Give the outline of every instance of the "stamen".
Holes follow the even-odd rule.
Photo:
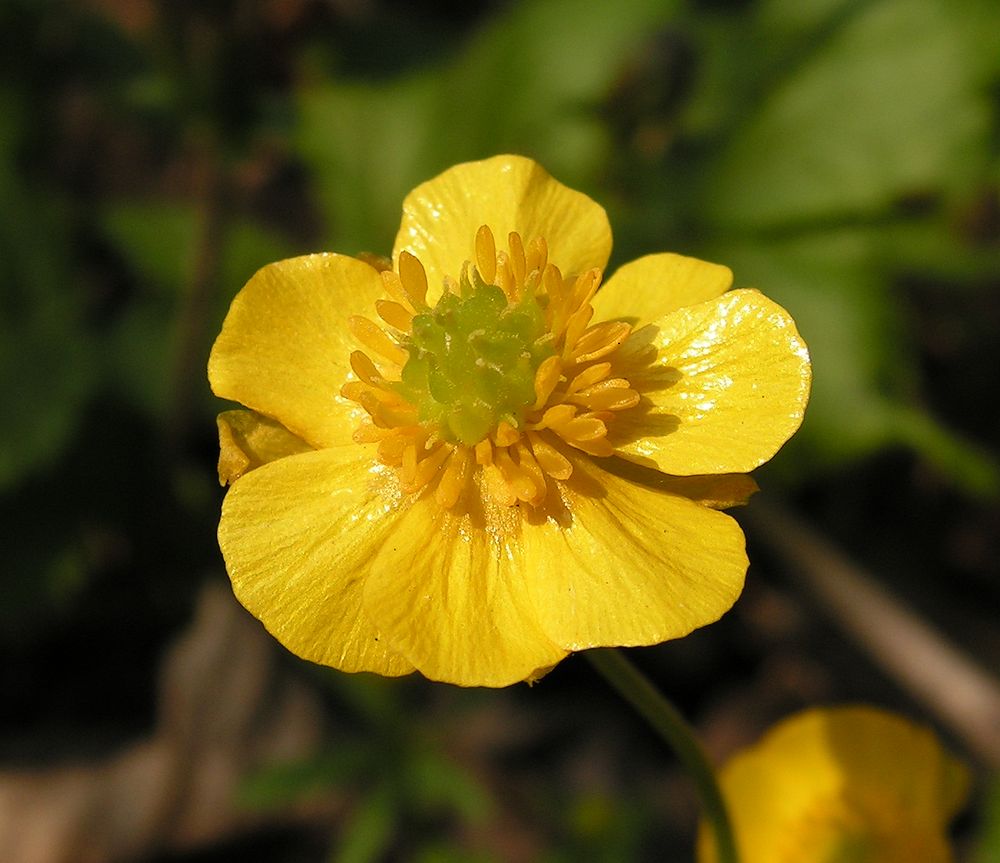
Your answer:
[[[403,285],[398,273],[392,270],[381,273],[382,282],[387,294],[394,300],[412,312],[415,312],[415,308],[412,304],[410,299],[403,287]]]
[[[530,410],[537,411],[544,407],[560,379],[562,368],[560,358],[556,356],[552,356],[543,361],[536,372],[534,386],[536,399]]]
[[[457,446],[452,450],[435,492],[435,499],[440,506],[445,509],[451,509],[457,502],[466,484],[471,461],[469,448],[464,446]]]
[[[498,425],[493,435],[493,440],[498,447],[506,447],[511,445],[520,439],[520,432],[504,419]]]
[[[487,437],[474,446],[476,460],[477,464],[483,466],[492,464],[493,458],[493,451],[491,443]]]
[[[353,315],[348,318],[348,327],[355,338],[372,351],[398,365],[403,365],[408,358],[407,352],[393,342],[383,330],[370,320],[361,316]]]
[[[410,485],[403,484],[403,491],[409,493],[418,491],[430,482],[452,452],[454,447],[444,444],[440,444],[418,463]]]
[[[514,302],[518,299],[515,280],[509,256],[504,251],[498,251],[496,258],[496,270],[495,283],[503,292],[510,302]]]
[[[478,271],[485,283],[490,284],[494,283],[496,271],[496,250],[494,237],[491,229],[487,225],[483,225],[478,229],[475,240],[476,260]]]
[[[631,327],[628,323],[617,321],[610,321],[594,325],[581,335],[573,347],[571,355],[574,362],[579,363],[588,362],[608,355],[621,346],[631,333]]]
[[[528,431],[527,438],[531,445],[534,456],[538,463],[545,473],[557,480],[566,480],[572,475],[572,463],[547,442],[536,432]]]
[[[578,374],[571,380],[567,389],[567,393],[571,394],[579,391],[591,386],[606,377],[611,368],[611,364],[607,362],[596,364],[587,368]]]
[[[566,325],[566,332],[563,353],[564,359],[569,360],[572,356],[577,342],[587,327],[593,315],[593,307],[587,303],[575,311],[569,318]]]
[[[540,276],[541,272],[545,269],[547,261],[547,244],[544,238],[539,236],[530,241],[528,245],[526,257],[526,270],[530,278],[532,274],[536,273]]]
[[[569,401],[592,410],[601,411],[606,410],[615,411],[633,407],[641,401],[639,393],[631,389],[628,381],[623,379],[611,379],[599,383],[592,387],[575,394],[568,398]]]
[[[407,251],[401,251],[399,257],[399,275],[404,290],[409,298],[414,310],[426,308],[427,283],[425,270],[420,260]]]
[[[526,272],[526,265],[525,254],[521,237],[519,233],[515,232],[511,232],[508,236],[508,243],[510,263],[514,278],[515,285],[523,285]]]
[[[401,304],[391,301],[385,300],[377,300],[375,305],[379,315],[384,321],[395,329],[401,332],[408,332],[412,325],[413,313],[407,309]]]
[[[355,350],[350,354],[350,362],[352,369],[359,379],[369,385],[378,387],[382,384],[383,379],[378,369],[369,357],[364,352]]]

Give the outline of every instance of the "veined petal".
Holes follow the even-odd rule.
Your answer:
[[[362,588],[376,550],[391,535],[399,515],[398,504],[370,459],[358,448],[339,447],[291,456],[268,464],[236,480],[224,500],[218,537],[236,597],[284,646],[302,658],[347,671],[371,671],[390,677],[412,672],[412,666],[395,650],[362,609]]]
[[[548,242],[549,260],[567,275],[605,266],[611,251],[611,229],[604,209],[590,198],[559,183],[532,159],[513,155],[503,155],[480,161],[460,164],[415,188],[404,200],[402,222],[394,245],[394,261],[404,249],[417,256],[425,267],[429,284],[428,301],[433,303],[441,293],[444,275],[458,278],[464,260],[476,261],[474,240],[480,225],[489,225],[500,248],[506,248],[508,234],[516,230],[526,244],[540,235]]]
[[[637,407],[618,415],[608,437],[619,455],[676,475],[748,472],[771,458],[801,424],[809,393],[811,377],[808,352],[788,312],[758,292],[744,289],[729,292],[716,299],[674,312],[632,335],[635,346],[646,343],[646,352],[630,345],[631,359],[626,359],[624,373],[644,398]]]
[[[544,631],[566,651],[593,647],[650,645],[682,636],[721,617],[740,595],[748,563],[741,529],[732,518],[683,497],[626,481],[583,459],[574,459],[573,475],[563,484],[567,511],[523,526],[524,559],[530,563],[529,593]]]
[[[214,394],[240,403],[274,419],[316,448],[351,443],[351,434],[365,413],[359,406],[339,395],[350,370],[349,355],[356,346],[345,321],[353,314],[369,314],[376,298],[382,296],[382,281],[374,268],[356,259],[335,254],[316,254],[282,261],[260,269],[234,299],[209,359],[209,377]]]
[[[596,321],[615,319],[626,320],[636,326],[643,326],[679,309],[717,298],[731,287],[733,279],[732,271],[727,267],[672,253],[661,253],[648,255],[623,265],[602,286],[593,300]]]
[[[220,447],[218,470],[221,485],[231,484],[246,473],[265,464],[287,456],[306,452],[312,449],[306,442],[294,435],[278,422],[253,411],[231,410],[219,414],[217,419]]]
[[[443,510],[428,496],[409,508],[375,558],[365,588],[365,608],[398,649],[426,678],[468,686],[502,686],[537,677],[536,672],[557,663],[566,654],[542,632],[526,590],[526,561],[513,539],[503,538],[504,531],[489,532],[469,515],[460,517]]]

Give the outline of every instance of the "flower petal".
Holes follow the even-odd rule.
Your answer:
[[[391,533],[398,516],[398,502],[380,486],[381,473],[354,448],[339,447],[291,456],[263,466],[236,481],[224,500],[218,538],[237,599],[287,648],[302,658],[347,671],[370,671],[391,677],[413,671],[412,666],[396,652],[362,610],[362,587],[376,549]]]
[[[606,266],[611,248],[611,229],[604,209],[585,195],[560,184],[533,160],[520,156],[504,155],[481,161],[459,164],[416,188],[404,199],[402,220],[392,253],[395,261],[403,249],[419,257],[427,272],[430,303],[439,297],[445,275],[458,278],[464,260],[475,260],[475,234],[484,223],[492,229],[498,248],[506,249],[508,233],[518,231],[526,244],[539,235],[547,241],[550,261],[566,275]]]
[[[618,477],[672,494],[682,496],[714,509],[724,509],[747,504],[749,499],[760,489],[755,480],[747,474],[719,474],[684,476],[673,476],[621,458],[610,457],[601,460],[600,467]]]
[[[623,265],[601,286],[592,303],[595,313],[594,320],[624,319],[640,327],[679,309],[717,298],[731,287],[733,279],[732,271],[727,267],[672,253],[648,255]]]
[[[631,335],[621,371],[644,398],[637,407],[617,415],[608,437],[620,455],[670,474],[683,475],[748,472],[771,458],[800,425],[809,395],[811,376],[808,351],[787,311],[754,290],[735,290],[711,301],[677,311]]]
[[[468,515],[459,517],[441,509],[430,496],[415,502],[403,517],[372,563],[372,571],[365,585],[365,608],[399,650],[428,678],[465,686],[504,686],[539,676],[535,673],[556,663],[566,655],[541,630],[526,591],[525,561],[515,540],[501,540],[502,531],[487,531],[479,518]],[[507,514],[511,520],[517,517],[516,510]]]
[[[247,472],[277,459],[311,450],[310,446],[292,433],[279,423],[253,411],[231,410],[219,414],[217,418],[220,447],[218,470],[221,485],[231,484]]]
[[[351,257],[333,254],[317,254],[280,261],[257,272],[234,299],[209,358],[209,378],[215,395],[238,402],[272,418],[316,448],[351,443],[351,434],[365,412],[358,405],[341,397],[340,390],[350,371],[349,355],[356,346],[345,321],[353,314],[370,314],[376,298],[382,295],[382,281],[374,268]]]
[[[573,475],[563,484],[567,510],[525,525],[522,537],[525,559],[531,562],[530,596],[544,631],[566,651],[593,647],[647,645],[682,636],[719,618],[740,595],[748,563],[741,529],[732,518],[682,497],[634,483],[613,475],[584,459],[574,459]]]
[[[866,859],[945,863],[954,859],[946,840],[948,822],[968,796],[969,776],[964,766],[945,752],[931,731],[896,715],[865,705],[805,710],[781,722],[754,745],[734,755],[720,771],[720,784],[730,813],[741,859],[747,863],[767,863],[776,859],[847,859],[835,849],[867,849]],[[718,859],[707,825],[701,825],[697,860],[706,863]]]

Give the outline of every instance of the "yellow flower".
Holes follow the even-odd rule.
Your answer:
[[[901,717],[869,706],[805,710],[774,727],[759,743],[737,754],[722,768],[720,782],[733,825],[741,863],[945,863],[954,859],[946,837],[948,823],[967,797],[969,778],[965,768],[943,750],[932,732]],[[699,844],[699,863],[714,863],[716,859],[707,825],[702,826]]]
[[[747,563],[739,525],[715,509],[744,502],[756,487],[745,473],[769,459],[800,424],[811,380],[807,351],[787,313],[754,290],[727,291],[733,278],[727,268],[671,254],[647,256],[621,268],[598,290],[611,247],[611,231],[603,208],[559,183],[529,158],[502,156],[454,167],[407,196],[392,262],[382,267],[336,253],[276,262],[257,273],[235,299],[211,354],[208,373],[215,393],[252,409],[220,416],[220,480],[230,483],[218,535],[236,595],[279,641],[299,656],[340,669],[398,675],[417,669],[429,678],[465,685],[499,686],[536,678],[572,651],[598,646],[652,644],[683,635],[722,616],[740,594]]]

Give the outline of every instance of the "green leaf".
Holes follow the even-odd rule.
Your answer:
[[[584,187],[598,175],[609,148],[596,108],[621,70],[622,58],[671,12],[674,4],[648,0],[621,5],[591,6],[583,16],[573,0],[537,0],[514,5],[497,17],[448,65],[381,83],[323,83],[310,85],[299,94],[298,148],[315,178],[318,198],[337,251],[388,253],[398,225],[401,200],[411,188],[455,163],[511,151],[538,157],[554,174]]]
[[[847,5],[850,14],[839,14],[832,32],[822,31],[815,49],[808,52],[765,92],[743,126],[732,134],[706,191],[706,211],[712,221],[742,229],[767,227],[882,213],[901,198],[963,186],[984,169],[988,155],[985,144],[992,123],[992,107],[982,65],[970,60],[971,38],[966,22],[946,0],[885,0]],[[751,41],[765,42],[771,30],[785,27],[777,10],[793,10],[797,3],[768,3]],[[1000,14],[993,13],[992,26],[1000,29]]]
[[[138,202],[118,202],[103,214],[103,229],[132,269],[140,287],[108,335],[104,354],[108,379],[133,403],[154,416],[164,419],[171,392],[170,376],[176,364],[178,317],[188,288],[200,239],[202,218],[194,206]],[[203,321],[205,343],[202,347],[206,364],[210,341],[219,330],[229,301],[260,266],[295,254],[289,242],[251,223],[241,220],[225,227],[211,306],[210,320]],[[204,409],[209,414],[215,405],[206,386],[202,387]]]

